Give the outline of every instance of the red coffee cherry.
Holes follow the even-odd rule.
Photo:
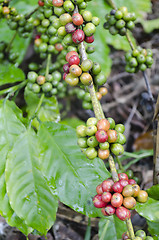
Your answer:
[[[71,51],[67,53],[66,56],[66,61],[69,62],[69,58],[74,55],[78,56],[78,53],[75,51]]]
[[[102,208],[101,207],[101,211],[104,216],[110,216],[106,213],[105,208],[106,207]]]
[[[128,181],[129,180],[127,174],[125,173],[120,173],[118,174],[119,180],[127,180]]]
[[[102,195],[102,201],[106,202],[107,203],[111,201],[112,195],[110,192],[104,192]]]
[[[103,130],[108,131],[110,127],[110,124],[108,120],[106,119],[100,119],[97,123],[97,129],[99,130]]]
[[[65,79],[68,74],[66,73],[64,73],[63,76],[63,80],[65,80]]]
[[[119,180],[118,182],[115,182],[113,186],[114,187],[112,187],[114,192],[121,193],[123,189],[123,187],[120,182]]]
[[[128,181],[126,180],[119,180],[120,183],[124,188],[127,184],[128,186]]]
[[[85,35],[83,30],[79,29],[77,29],[74,33],[73,31],[72,38],[73,42],[77,44],[78,44],[84,41]]]
[[[102,183],[102,188],[103,192],[112,192],[113,191],[112,187],[114,183],[115,182],[111,179],[106,179],[108,180],[104,180]]]
[[[129,179],[128,182],[130,185],[136,184],[136,181],[133,179]]]
[[[93,43],[94,41],[94,35],[90,36],[85,36],[85,37],[84,41],[88,43]]]
[[[63,4],[64,3],[63,0],[54,0],[52,1],[53,5],[53,6],[57,7],[61,7]]]
[[[60,43],[56,43],[55,45],[55,49],[59,52],[63,50],[64,49],[62,44]]]
[[[98,130],[95,134],[95,136],[97,140],[99,143],[103,143],[107,141],[108,140],[108,136],[105,130]]]
[[[105,207],[105,211],[108,216],[110,216],[114,214],[116,209],[114,208],[116,207],[114,207],[110,204]]]
[[[40,0],[38,2],[39,7],[40,6],[44,6],[44,2]]]
[[[70,67],[69,63],[67,63],[63,65],[63,70],[65,73],[69,73],[69,69]]]
[[[116,210],[116,215],[120,220],[124,221],[130,218],[131,216],[131,215],[130,211],[126,208],[121,206],[122,207],[118,207]]]
[[[102,201],[102,196],[100,195],[95,195],[93,198],[93,203],[96,208],[101,208],[106,207],[107,204],[106,203]]]
[[[67,33],[73,33],[76,29],[76,28],[73,23],[68,23],[65,25],[65,29]]]
[[[115,193],[112,195],[111,202],[112,206],[116,207],[120,207],[122,205],[123,201],[123,196],[119,193]]]
[[[102,185],[103,184],[99,184],[96,188],[96,190],[97,194],[102,195],[103,194]]]
[[[83,19],[82,15],[78,13],[74,13],[72,16],[72,20],[75,25],[78,26],[82,25],[83,23]]]
[[[74,65],[79,65],[80,61],[79,57],[76,55],[72,55],[69,59],[69,64],[70,66],[76,64]]]
[[[122,235],[122,240],[126,240],[129,239],[129,236],[127,232],[124,232]]]

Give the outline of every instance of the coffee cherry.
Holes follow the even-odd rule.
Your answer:
[[[112,189],[114,182],[112,179],[106,179],[108,180],[104,180],[102,183],[102,188],[103,192],[113,192],[113,189]]]
[[[109,121],[110,125],[110,129],[114,129],[115,127],[115,123],[114,119],[109,117],[109,118],[106,119]]]
[[[118,135],[116,131],[111,129],[110,128],[107,132],[108,138],[108,142],[111,143],[117,142],[116,141],[118,137]]]
[[[131,209],[135,207],[136,203],[136,201],[134,197],[127,197],[123,199],[123,203],[124,207],[129,208],[127,209]]]
[[[80,61],[79,57],[76,55],[72,55],[71,57],[70,55],[69,61],[68,61],[70,66],[76,64],[74,65],[79,65]]]
[[[109,149],[109,143],[107,142],[103,142],[105,143],[99,143],[99,147],[101,150],[105,150]]]
[[[76,129],[76,133],[78,137],[86,137],[87,136],[86,131],[86,126],[82,125],[79,125]]]
[[[133,179],[129,179],[128,182],[130,185],[136,184],[136,181]]]
[[[87,142],[87,138],[78,138],[77,144],[78,144],[80,148],[87,148],[88,147]]]
[[[45,77],[40,75],[41,76],[38,76],[36,80],[39,85],[43,85],[45,82]]]
[[[93,64],[92,70],[91,68],[93,75],[98,75],[101,71],[101,67],[99,63],[95,62]]]
[[[100,209],[102,210],[101,211],[104,216],[109,216],[105,211],[105,207]]]
[[[65,73],[69,73],[69,69],[70,67],[69,63],[67,63],[63,65],[63,70]]]
[[[124,186],[128,185],[128,181],[126,180],[119,180],[120,183],[122,187],[126,187]]]
[[[102,98],[102,94],[98,92],[96,92],[97,99],[100,101]]]
[[[63,2],[64,4],[63,0],[52,0],[53,6],[58,7],[59,7],[63,6]]]
[[[95,136],[92,136],[88,138],[87,141],[87,145],[90,147],[97,147],[98,145],[98,141],[97,141]]]
[[[80,81],[85,85],[90,85],[92,82],[92,76],[88,73],[82,73],[82,75],[80,77]]]
[[[66,0],[63,5],[64,8],[66,12],[73,12],[74,10],[74,5],[70,0]]]
[[[93,198],[93,203],[96,208],[102,208],[106,206],[107,204],[106,203],[102,201],[102,196],[100,195],[95,195]]]
[[[92,23],[96,26],[98,26],[100,22],[100,19],[99,18],[94,16],[93,18],[92,16]]]
[[[107,88],[106,87],[102,87],[98,89],[100,90],[98,91],[103,95],[101,96],[105,96],[108,92]]]
[[[75,51],[71,51],[67,53],[66,56],[66,61],[69,62],[70,57],[74,55],[78,56],[78,53]]]
[[[90,125],[86,127],[86,131],[85,129],[87,135],[89,136],[93,136],[97,131],[97,127],[94,125]]]
[[[115,207],[114,207],[110,204],[105,207],[105,211],[108,216],[114,215],[116,210]]]
[[[95,33],[96,29],[95,25],[92,23],[87,23],[83,29],[84,32],[86,36],[91,36]]]
[[[98,151],[98,157],[103,160],[107,159],[109,156],[109,150],[108,149],[104,150],[103,150],[99,148]]]
[[[146,239],[146,234],[143,230],[139,230],[135,233],[135,237],[136,236],[140,237],[144,240]]]
[[[111,201],[112,195],[110,192],[103,192],[102,195],[102,201],[106,202],[107,203]]]
[[[71,33],[75,32],[76,28],[73,23],[68,23],[65,25],[65,29],[67,33]]]
[[[108,120],[106,119],[100,119],[97,123],[97,129],[100,130],[108,131],[110,127],[110,124]]]
[[[84,41],[85,35],[83,30],[79,29],[77,29],[74,33],[73,31],[72,38],[73,42],[77,44],[78,44]]]
[[[135,184],[131,185],[133,186],[134,192],[133,197],[137,197],[139,193],[140,189],[139,185]]]
[[[108,136],[105,130],[98,130],[95,134],[95,136],[97,140],[99,143],[103,143],[108,140]]]
[[[126,240],[130,238],[129,237],[128,232],[124,232],[122,235],[122,240]]]
[[[65,13],[63,14],[59,17],[59,21],[62,26],[64,26],[68,23],[72,22],[72,17],[69,13]]]
[[[85,155],[86,153],[86,157],[90,159],[91,160],[97,157],[97,152],[95,148],[89,147],[86,149]]]
[[[122,207],[118,207],[116,210],[116,213],[115,213],[118,218],[123,221],[124,221],[130,218],[131,216],[131,215],[130,211],[126,208],[121,206]]]
[[[38,2],[39,7],[40,6],[44,6],[44,2],[40,0]]]
[[[125,128],[123,124],[118,124],[115,126],[115,130],[118,132],[123,133],[125,130]]]
[[[155,239],[150,236],[147,236],[145,240],[153,240]]]
[[[123,189],[123,187],[120,182],[121,181],[118,181],[114,183],[113,187],[112,187],[114,192],[119,193],[121,193]]]
[[[118,143],[113,143],[115,144],[112,144],[110,149],[113,154],[117,156],[120,155],[122,155],[124,153],[124,149],[122,145]]]
[[[118,133],[117,141],[116,142],[122,145],[124,145],[126,141],[126,137],[121,133]]]
[[[34,83],[32,86],[32,91],[35,93],[39,93],[40,91],[40,86],[38,84]]]
[[[52,90],[52,84],[48,82],[47,82],[43,84],[42,87],[42,91],[46,93]]]
[[[128,184],[129,185],[127,185],[123,188],[122,195],[125,197],[130,197],[134,195],[134,190],[133,186]]]
[[[97,118],[93,117],[92,117],[88,119],[86,123],[87,126],[92,125],[97,125],[97,120],[98,122]]]
[[[35,82],[38,76],[36,72],[29,72],[27,76],[28,80],[33,83]]]
[[[103,194],[102,185],[103,184],[100,184],[96,187],[96,191],[98,195],[102,195]],[[102,200],[103,202],[103,199]]]
[[[65,78],[65,82],[69,84],[71,86],[76,86],[78,84],[79,80],[79,78],[77,77],[75,77],[70,73],[69,72]]]
[[[85,72],[90,71],[91,67],[92,69],[93,64],[92,60],[88,59],[84,60],[81,64],[81,69]]]
[[[71,65],[69,69],[69,72],[75,77],[79,77],[82,73],[82,72],[81,68],[77,65],[73,64],[75,65]]]
[[[125,173],[120,173],[118,174],[119,180],[124,180],[128,181],[129,180],[127,174]]]
[[[123,201],[123,196],[119,193],[114,193],[112,196],[111,201],[111,205],[114,207],[120,207],[122,205]]]
[[[83,23],[83,19],[82,15],[78,13],[74,13],[72,16],[72,20],[75,25],[78,26],[82,25]]]
[[[99,73],[99,74],[95,76],[94,80],[96,85],[100,86],[106,83],[107,80],[105,75],[103,73]]]
[[[148,197],[148,195],[146,191],[142,190],[140,190],[137,196],[137,201],[141,203],[145,203],[147,201]]]

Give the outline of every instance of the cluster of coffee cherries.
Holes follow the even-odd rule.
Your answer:
[[[37,94],[43,92],[48,97],[52,97],[50,96],[60,94],[63,96],[64,93],[65,95],[66,88],[65,83],[61,82],[61,73],[57,71],[55,71],[51,74],[45,75],[47,76],[39,75],[33,71],[29,72],[28,71],[27,80],[28,78],[28,83],[27,85],[28,89],[32,91]]]
[[[141,230],[137,230],[139,231],[136,231],[135,236],[133,239],[134,240],[153,240],[154,238],[150,236],[146,235],[145,231]],[[130,238],[128,232],[124,232],[122,235],[122,240],[130,240]]]
[[[0,44],[0,62],[7,60],[8,61],[12,63],[15,63],[18,57],[19,57],[19,53],[17,51],[16,53],[14,52],[10,49],[9,50],[7,49],[8,45],[9,44],[3,41],[1,41]]]
[[[110,153],[112,153],[117,156],[123,154],[124,150],[123,146],[121,145],[125,144],[126,140],[125,136],[123,134],[125,128],[123,124],[115,124],[115,121],[111,118],[96,120],[98,119],[94,117],[87,119],[86,125],[79,125],[76,129],[76,131],[78,139],[78,144],[83,152],[84,152],[88,159],[93,159],[97,157],[97,155],[100,159],[104,160],[108,158]]]
[[[125,70],[128,72],[133,73],[139,71],[139,70],[144,71],[152,66],[153,62],[153,57],[152,50],[150,49],[144,49],[139,46],[133,50],[128,51],[125,55],[126,65]]]
[[[124,36],[126,33],[127,29],[131,30],[133,29],[135,25],[134,22],[136,19],[135,13],[129,13],[127,8],[124,6],[116,10],[114,9],[110,11],[110,13],[105,15],[106,22],[104,23],[104,27],[105,29],[109,29],[109,31],[112,35],[121,34],[119,35]]]
[[[54,12],[58,17],[59,15],[59,25],[60,25],[57,31],[58,35],[58,36],[62,38],[65,45],[69,45],[74,43],[78,44],[84,41],[88,43],[92,43],[94,41],[94,37],[93,34],[94,34],[96,30],[96,26],[99,25],[100,21],[98,17],[94,17],[91,12],[83,9],[83,8],[87,5],[83,4],[84,2],[79,1],[75,1],[65,0],[67,1],[60,0],[62,1],[53,0]],[[82,13],[76,12],[75,11],[75,4],[77,4],[79,9],[80,10],[82,6],[82,11],[80,11]],[[78,2],[82,2],[82,5],[78,3]]]
[[[82,100],[82,107],[87,110],[92,109],[93,109],[91,98],[90,93],[82,89],[78,88],[77,89],[77,98],[81,100]],[[106,95],[108,91],[106,87],[100,87],[98,91],[96,92],[97,98],[99,101],[103,98],[102,97]]]
[[[118,173],[119,181],[115,182],[110,178],[106,180],[105,180],[99,185],[96,188],[97,196],[96,194],[93,198],[93,203],[96,208],[101,208],[101,211],[104,216],[110,216],[116,214],[116,215],[120,220],[124,221],[132,216],[129,209],[133,209],[135,206],[137,201],[141,203],[145,203],[148,199],[148,195],[146,191],[140,189],[139,185],[137,185],[134,179],[129,179],[126,173]]]

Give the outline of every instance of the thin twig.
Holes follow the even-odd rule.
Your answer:
[[[136,49],[135,48],[135,47],[132,41],[131,40],[128,30],[126,32],[126,37],[129,43],[132,50]]]
[[[149,81],[148,77],[145,70],[144,72],[143,70],[143,75],[147,89],[149,96],[154,106],[154,100],[151,90]]]

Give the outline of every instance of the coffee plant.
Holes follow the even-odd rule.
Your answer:
[[[103,112],[100,100],[106,95],[108,90],[105,86],[106,78],[110,72],[111,62],[108,56],[110,48],[105,43],[110,44],[118,49],[123,43],[123,49],[127,51],[125,55],[125,70],[130,73],[143,72],[151,104],[154,105],[154,101],[145,69],[151,68],[153,61],[152,50],[137,46],[131,32],[135,27],[136,19],[141,17],[141,10],[149,11],[149,0],[124,1],[68,0],[42,0],[36,1],[0,0],[0,22],[2,38],[0,37],[0,139],[0,213],[6,220],[9,225],[16,227],[27,236],[31,233],[45,235],[55,221],[59,201],[76,211],[90,217],[100,217],[99,226],[99,239],[159,239],[158,225],[159,221],[159,184],[155,185],[145,191],[141,189],[131,170],[123,171],[119,156],[123,154],[126,138],[124,134],[125,128],[121,122],[117,124],[111,116],[106,118]],[[65,99],[75,96],[82,102],[83,109],[94,111],[94,116],[89,118],[86,122],[78,125],[76,129],[60,123],[60,115],[59,108],[63,102],[62,113],[66,110]],[[134,232],[131,220],[131,213],[134,209],[140,215],[146,219],[148,226],[148,233],[141,230]],[[30,62],[24,58],[28,47],[33,46],[37,57]],[[24,71],[20,67],[23,60],[25,64]],[[104,34],[98,34],[98,24],[100,29]],[[21,102],[16,105],[17,95]],[[110,172],[105,166],[108,161]],[[117,170],[114,160],[118,163],[119,167]],[[103,36],[110,36],[106,40]]]

